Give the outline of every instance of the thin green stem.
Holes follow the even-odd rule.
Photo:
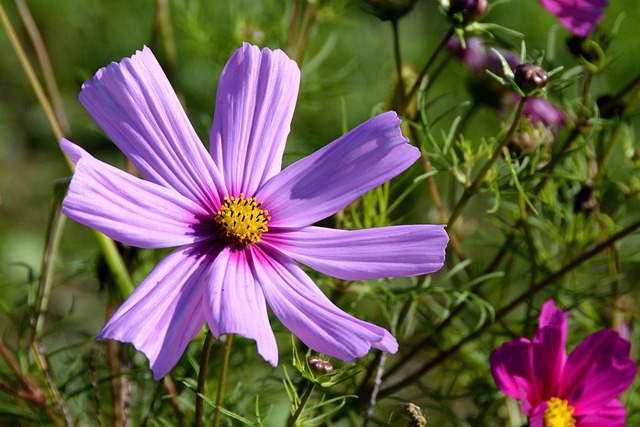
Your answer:
[[[204,411],[204,402],[203,397],[205,393],[206,375],[212,346],[214,338],[211,332],[207,331],[200,360],[199,372],[198,374],[197,391],[195,405],[195,421],[194,425],[197,427],[203,427],[204,419],[203,421]]]
[[[411,88],[406,95],[404,99],[405,101],[402,105],[398,110],[400,112],[404,112],[407,107],[407,103],[414,97],[420,87],[421,83],[423,79],[427,74],[438,56],[443,50],[454,33],[454,29],[452,27],[445,35],[429,59],[425,66],[420,73],[417,79]]]
[[[305,387],[295,412],[288,421],[286,425],[288,427],[294,427],[298,419],[302,413],[311,395],[315,385],[312,381],[305,380],[306,382]]]
[[[453,210],[448,222],[447,226],[451,229],[456,221],[471,198],[473,197],[483,181],[486,175],[501,155],[504,147],[511,141],[519,123],[527,97],[522,97],[517,107],[511,126],[487,163],[483,167],[469,187],[466,188],[463,194]]]
[[[34,21],[28,6],[24,0],[16,0],[16,4],[23,23],[31,41],[38,60],[47,89],[53,110],[56,116],[57,122],[60,126],[64,134],[68,135],[70,132],[70,126],[64,110],[61,98],[49,56],[45,45],[37,26]]]
[[[216,408],[214,414],[214,419],[212,425],[214,427],[219,427],[220,421],[220,415],[221,413],[218,408],[222,406],[224,398],[225,387],[229,364],[231,351],[234,335],[229,333],[224,341],[223,363],[220,372],[220,373],[216,398]]]
[[[44,325],[44,316],[47,311],[48,304],[53,282],[54,261],[58,251],[66,218],[61,214],[60,209],[67,185],[66,181],[64,184],[56,183],[54,187],[48,224],[46,248],[43,256],[41,272],[38,288],[38,295],[35,306],[34,338],[41,336]]]
[[[0,18],[11,43],[18,58],[37,97],[40,104],[43,109],[55,136],[56,140],[61,140],[64,136],[64,132],[44,91],[41,85],[21,43],[0,1]],[[73,163],[67,157],[67,161],[73,169]]]
[[[405,98],[406,94],[405,91],[405,87],[402,70],[402,64],[399,34],[398,20],[396,19],[391,21],[392,25],[393,32],[394,48],[394,55],[396,67],[396,71],[398,82],[396,95],[400,105],[405,106],[406,109]]]

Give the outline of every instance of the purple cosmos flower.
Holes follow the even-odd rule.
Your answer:
[[[523,412],[530,418],[531,427],[575,426],[580,427],[624,427],[626,412],[618,398],[633,382],[637,368],[629,356],[631,344],[619,336],[617,332],[607,329],[592,334],[584,340],[567,356],[565,349],[568,313],[555,308],[554,301],[545,302],[540,315],[539,326],[532,341],[525,338],[518,338],[503,344],[493,352],[490,358],[491,370],[497,386],[510,397],[521,400]]]
[[[79,99],[94,119],[136,167],[142,180],[98,160],[65,139],[60,144],[77,166],[63,205],[64,214],[125,244],[144,248],[179,247],[162,260],[105,325],[98,338],[130,342],[147,356],[156,380],[169,372],[206,321],[215,338],[232,332],[256,340],[258,352],[275,367],[279,359],[276,341],[268,319],[267,304],[282,323],[313,350],[347,361],[366,354],[372,346],[388,352],[397,352],[397,341],[384,329],[352,317],[330,302],[295,261],[341,279],[352,280],[424,274],[441,269],[448,237],[441,225],[412,225],[348,231],[310,226],[315,222],[332,215],[369,190],[391,179],[412,164],[421,155],[401,134],[396,113],[386,112],[364,123],[327,146],[281,171],[281,161],[299,89],[300,70],[284,53],[244,44],[230,59],[221,75],[210,137],[210,154],[199,140],[157,60],[148,48],[99,70],[83,87]]]
[[[542,5],[551,13],[559,18],[561,24],[573,34],[579,37],[585,37],[595,30],[598,22],[604,17],[604,13],[603,9],[608,6],[607,0],[539,0]]]

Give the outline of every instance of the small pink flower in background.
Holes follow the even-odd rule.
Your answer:
[[[608,6],[607,0],[538,0],[549,12],[558,17],[560,23],[574,35],[580,37],[585,37],[594,31],[598,23],[605,15],[603,9]]]
[[[420,156],[419,150],[409,144],[400,131],[400,121],[394,112],[383,113],[359,126],[313,154],[281,170],[281,161],[298,93],[300,76],[298,65],[279,50],[273,51],[245,44],[230,58],[220,78],[208,153],[197,136],[157,60],[148,48],[99,70],[94,77],[83,85],[79,100],[105,132],[136,167],[143,180],[102,162],[66,139],[60,145],[77,165],[63,207],[63,214],[125,244],[144,248],[179,247],[163,259],[108,321],[98,338],[130,342],[147,356],[156,380],[170,371],[206,321],[215,338],[232,332],[256,340],[258,352],[275,367],[279,359],[276,341],[268,319],[267,304],[283,324],[313,350],[347,361],[365,355],[372,347],[392,353],[399,348],[394,337],[384,329],[352,317],[333,304],[298,266],[296,260],[324,273],[349,281],[430,273],[442,268],[448,238],[442,225],[411,225],[347,231],[310,226],[347,206],[358,197],[402,172]]]
[[[541,311],[538,328],[532,341],[526,338],[518,338],[503,344],[493,352],[490,358],[491,370],[496,384],[507,396],[520,400],[524,414],[529,417],[531,427],[560,427],[565,426],[588,427],[624,427],[626,412],[618,398],[633,382],[638,368],[630,357],[630,343],[619,336],[617,332],[607,329],[596,332],[587,337],[567,356],[565,349],[568,312],[558,310],[551,299],[545,303]]]

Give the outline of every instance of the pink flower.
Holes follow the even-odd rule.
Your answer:
[[[491,370],[496,384],[507,396],[521,400],[523,413],[530,418],[531,427],[577,426],[582,427],[624,427],[626,412],[618,398],[633,382],[638,369],[629,356],[631,344],[619,336],[617,332],[607,329],[592,334],[584,340],[567,356],[565,349],[568,313],[555,308],[554,301],[550,300],[545,303],[541,311],[538,329],[532,342],[525,338],[518,338],[503,344],[493,352],[490,358]]]
[[[543,7],[559,18],[561,24],[573,34],[579,37],[585,37],[595,30],[598,22],[604,17],[604,13],[603,9],[608,6],[607,0],[539,0]]]
[[[94,77],[83,85],[80,100],[94,119],[135,166],[143,180],[100,161],[66,139],[60,144],[77,166],[63,205],[64,214],[125,244],[144,248],[179,247],[163,259],[108,321],[98,338],[130,342],[147,356],[156,380],[169,372],[206,321],[215,338],[232,332],[256,340],[258,352],[275,367],[278,361],[277,343],[268,319],[267,304],[282,323],[313,350],[347,361],[365,355],[372,347],[392,353],[399,348],[394,337],[384,329],[352,317],[335,306],[297,265],[297,261],[345,281],[425,274],[442,268],[448,236],[441,225],[412,225],[348,231],[311,226],[348,205],[358,197],[402,172],[421,155],[401,134],[396,113],[386,112],[364,123],[313,154],[281,170],[281,161],[299,89],[300,70],[284,53],[244,44],[229,60],[220,79],[208,153],[199,140],[159,63],[148,48],[99,70]]]

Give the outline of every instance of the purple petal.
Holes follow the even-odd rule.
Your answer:
[[[614,399],[605,406],[599,408],[595,411],[587,415],[574,415],[577,421],[577,425],[581,427],[625,427],[626,411],[622,403],[618,400]]]
[[[275,367],[278,362],[278,347],[268,317],[265,300],[262,290],[254,278],[252,271],[248,263],[246,252],[242,250],[234,250],[226,247],[218,256],[211,267],[211,277],[208,281],[207,292],[204,300],[206,320],[213,335],[217,338],[221,335],[233,333],[238,334],[256,341],[259,353]]]
[[[237,196],[242,192],[248,195],[253,195],[259,186],[280,171],[282,157],[298,94],[300,79],[300,72],[296,63],[279,50],[273,51],[256,47],[245,43],[230,59],[223,70],[218,87],[213,125],[210,132],[211,152],[213,159],[224,175],[229,195]]]
[[[419,150],[407,143],[400,130],[400,121],[394,112],[387,112],[367,121],[323,148],[291,165],[267,182],[265,186],[258,190],[256,198],[264,203],[272,218],[269,226],[295,227],[306,226],[329,216],[341,209],[366,192],[391,179],[410,166],[420,155]]]
[[[205,287],[205,275],[210,263],[209,259],[188,246],[172,252],[159,263],[109,320],[100,333],[97,339],[111,339],[123,342],[130,342],[149,359],[151,369],[156,380],[168,373],[179,360],[187,345],[199,332],[205,320],[202,308],[202,298]]]
[[[191,125],[174,91],[151,50],[146,47],[130,58],[125,58],[119,63],[113,63],[99,70],[92,79],[84,83],[79,99],[97,123],[136,167],[143,178],[166,187],[174,188],[181,194],[208,206],[219,207],[217,201],[227,194],[218,170]]]
[[[268,303],[273,312],[286,327],[310,348],[316,351],[346,361],[351,361],[366,354],[372,346],[394,354],[398,348],[395,338],[385,329],[352,317],[337,307],[324,295],[304,272],[288,257],[255,245],[252,249],[254,273],[263,290]]]
[[[570,354],[566,363],[560,386],[560,395],[576,408],[576,414],[590,413],[616,398],[630,386],[634,379],[638,369],[630,356],[630,342],[619,337],[616,331],[607,329],[593,333],[580,343]]]
[[[147,248],[154,248],[178,246],[195,242],[199,237],[195,231],[201,219],[208,213],[198,205],[175,191],[138,178],[94,158],[81,148],[67,140],[61,140],[61,147],[76,164],[75,172],[71,181],[67,195],[63,202],[62,212],[67,216],[82,224],[95,229],[118,241],[128,245]]]
[[[443,225],[408,225],[362,230],[340,230],[316,227],[308,227],[298,230],[268,233],[263,236],[263,241],[270,244],[296,260],[320,272],[345,280],[361,280],[388,277],[403,277],[429,273],[439,270],[443,265],[448,237]]]
[[[558,388],[564,365],[567,358],[566,353],[567,319],[570,313],[559,310],[555,305],[553,300],[549,300],[543,306],[540,314],[539,325],[534,337],[532,344],[533,370],[536,388],[542,401],[558,396]]]
[[[608,2],[604,0],[539,0],[542,5],[551,13],[558,17],[562,25],[574,34],[575,36],[584,37],[588,36],[595,28],[597,24],[604,16],[603,8],[608,7]]]
[[[490,360],[491,373],[498,388],[503,391],[506,395],[515,399],[523,400],[523,396],[527,400],[529,407],[536,407],[541,401],[539,394],[535,387],[535,380],[532,374],[532,355],[531,342],[525,338],[519,338],[504,343],[491,353]]]
[[[550,127],[555,133],[565,122],[563,111],[544,98],[530,97],[526,99],[523,115],[530,118],[532,124],[542,123],[543,127]],[[514,98],[514,103],[519,102],[519,95],[516,101]]]

